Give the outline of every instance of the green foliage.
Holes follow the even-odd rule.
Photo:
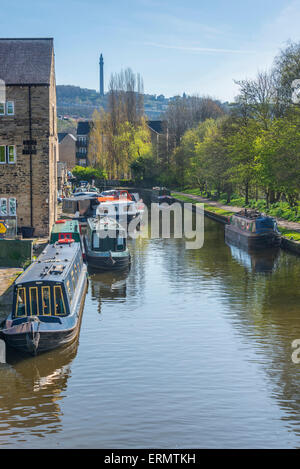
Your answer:
[[[93,179],[96,180],[100,180],[107,179],[107,175],[106,172],[101,170],[97,168],[87,167],[75,166],[72,171],[73,176],[79,181],[81,180],[85,180],[91,183]]]

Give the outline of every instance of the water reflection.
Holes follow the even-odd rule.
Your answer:
[[[123,271],[116,271],[99,273],[90,269],[89,270],[91,289],[92,298],[99,300],[99,307],[98,312],[101,313],[101,302],[103,299],[112,300],[114,299],[123,300],[126,298],[127,286],[127,278],[129,274],[130,269]]]
[[[78,340],[65,347],[33,357],[25,357],[11,349],[7,349],[7,364],[0,366],[0,429],[1,435],[0,444],[5,445],[6,427],[11,439],[10,444],[23,438],[26,431],[38,437],[42,437],[46,434],[56,433],[62,430],[62,412],[60,406],[60,400],[64,397],[67,390],[67,383],[71,373],[71,364],[77,354]]]
[[[145,239],[128,241],[133,263],[130,272],[90,274],[90,286],[84,310],[79,352],[75,360],[77,349],[68,354],[58,351],[28,359],[9,357],[9,365],[0,368],[0,439],[3,446],[24,439],[24,446],[32,446],[33,436],[49,436],[43,440],[39,438],[40,447],[52,441],[53,445],[58,441],[65,447],[100,447],[105,448],[164,447],[300,447],[300,365],[293,364],[291,342],[300,336],[300,258],[283,251],[273,252],[259,257],[233,250],[224,243],[224,227],[206,218],[204,248],[187,251],[182,239]]]
[[[257,251],[245,250],[234,245],[228,242],[226,243],[230,249],[232,257],[241,265],[250,271],[258,273],[271,273],[276,267],[276,261],[278,258],[280,250],[279,248],[274,248]]]

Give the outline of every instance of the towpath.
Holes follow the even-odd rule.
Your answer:
[[[222,204],[216,201],[211,200],[203,197],[185,193],[183,192],[177,192],[173,191],[172,193],[175,195],[181,195],[189,198],[195,201],[220,208],[225,210],[227,211],[238,212],[243,209],[242,208],[242,207],[227,205]],[[279,226],[286,229],[295,231],[300,232],[300,223],[288,221],[280,218],[276,218],[278,225]]]

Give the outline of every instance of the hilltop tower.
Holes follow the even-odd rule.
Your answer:
[[[101,52],[99,63],[100,69],[100,87],[99,92],[100,90],[100,96],[104,96],[104,72],[103,74],[104,68],[104,62],[103,57]]]

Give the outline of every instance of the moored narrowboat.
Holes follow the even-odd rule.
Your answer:
[[[98,270],[115,270],[128,268],[131,260],[131,256],[127,247],[126,231],[115,219],[108,217],[97,217],[88,219],[86,234],[84,236],[84,244],[86,260],[89,267]]]
[[[276,247],[280,246],[281,240],[281,236],[277,226],[276,220],[272,217],[266,216],[256,211],[245,209],[230,217],[229,224],[225,225],[225,240],[235,245],[248,249],[262,249],[268,247]]]
[[[80,244],[71,240],[68,244],[60,242],[49,244],[38,258],[16,281],[14,287],[14,293],[12,310],[6,321],[2,334],[7,344],[21,351],[35,354],[53,349],[71,342],[78,336],[87,286],[87,267],[83,262]]]

